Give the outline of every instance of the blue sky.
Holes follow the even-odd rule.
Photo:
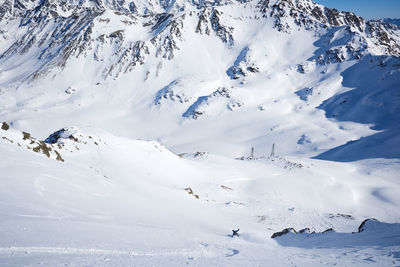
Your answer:
[[[335,8],[342,11],[350,11],[355,13],[367,19],[388,18],[400,18],[400,0],[313,0],[316,2],[324,5],[328,7]]]

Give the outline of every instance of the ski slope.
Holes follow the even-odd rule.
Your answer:
[[[1,262],[6,265],[127,265],[133,264],[156,265],[253,265],[266,264],[276,266],[284,264],[309,265],[334,264],[353,264],[361,266],[368,263],[393,264],[398,261],[399,239],[398,235],[400,214],[396,208],[400,203],[398,192],[400,185],[395,176],[398,161],[363,161],[355,163],[339,163],[297,158],[257,158],[245,160],[232,159],[211,154],[188,154],[179,156],[154,141],[133,140],[112,135],[97,129],[80,129],[71,128],[53,145],[60,153],[64,162],[26,148],[22,133],[11,128],[0,133],[10,140],[1,141],[1,171],[2,175],[1,202],[2,213],[0,251]],[[323,238],[292,242],[286,240],[277,242],[270,235],[288,227],[299,229],[308,227],[313,231],[320,232],[333,227],[340,235]],[[357,242],[350,236],[363,220],[372,217],[393,224],[394,230],[374,233]],[[233,228],[240,228],[240,238],[229,237]],[[382,234],[385,242],[377,241]],[[71,133],[76,139],[68,138]]]
[[[237,2],[179,1],[52,1],[5,1],[0,9],[0,247],[0,266],[130,266],[134,265],[153,266],[315,266],[328,265],[351,266],[400,266],[400,179],[400,120],[400,27],[380,21],[366,21],[352,13],[334,11],[308,0],[282,0]],[[270,236],[289,228],[295,229],[275,239]],[[365,231],[357,232],[361,223],[372,218],[365,226]],[[239,229],[240,237],[231,237],[232,229]],[[298,233],[308,227],[310,232]]]

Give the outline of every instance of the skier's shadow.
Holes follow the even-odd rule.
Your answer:
[[[230,249],[231,253],[226,254],[226,257],[232,257],[238,254],[239,254],[240,251],[236,249],[230,248],[229,251]]]

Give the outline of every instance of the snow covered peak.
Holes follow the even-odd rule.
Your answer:
[[[324,64],[336,61],[332,57],[345,60],[359,59],[367,53],[400,56],[400,30],[394,26],[376,21],[367,21],[350,12],[340,12],[335,9],[329,9],[310,0],[241,1],[146,1],[142,0],[134,1],[89,1],[85,0],[79,1],[53,0],[12,2],[7,0],[0,10],[4,14],[0,34],[0,68],[9,74],[0,77],[0,85],[35,80],[57,68],[63,68],[76,59],[92,60],[102,78],[118,77],[137,69],[147,72],[157,72],[161,65],[154,62],[161,58],[171,60],[184,51],[192,50],[192,54],[203,49],[216,40],[220,40],[228,52],[248,46],[252,36],[272,26],[275,30],[288,34],[306,30],[323,39],[329,38],[331,43],[344,33],[346,38],[340,38],[340,44],[318,51],[322,57],[317,59]],[[265,37],[256,44],[263,46],[268,41]],[[27,69],[16,62],[24,62],[32,66]],[[199,39],[193,46],[191,40]],[[215,64],[207,61],[206,65]]]
[[[265,110],[284,107],[284,112],[299,109],[295,92],[302,92],[300,100],[309,105],[319,106],[336,92],[344,91],[341,85],[349,80],[339,74],[353,64],[367,65],[374,69],[379,65],[377,80],[394,81],[399,69],[386,58],[400,56],[400,31],[397,26],[377,21],[366,21],[350,12],[340,12],[306,0],[252,1],[168,1],[162,2],[134,1],[135,10],[125,1],[48,1],[26,2],[22,15],[5,17],[0,23],[0,93],[5,93],[1,104],[7,109],[11,102],[22,108],[28,106],[43,115],[49,108],[39,109],[41,100],[50,107],[64,107],[65,113],[76,112],[66,123],[53,125],[46,133],[66,125],[80,125],[73,120],[91,109],[97,110],[86,118],[85,125],[92,124],[94,113],[103,113],[105,120],[114,121],[114,116],[126,121],[143,112],[154,120],[163,124],[174,123],[197,130],[191,123],[212,118],[244,116],[239,124],[245,125],[245,114],[253,110],[265,114]],[[323,151],[308,144],[313,142],[305,131],[301,131],[286,151],[294,152],[298,144],[314,155]],[[282,124],[275,120],[268,127],[268,133],[279,136]],[[152,130],[138,130],[137,136],[146,138],[150,131],[155,141],[168,131],[159,134]],[[329,115],[341,117],[336,106]],[[18,92],[30,91],[28,95],[11,93],[18,88]],[[6,113],[9,122],[14,120],[13,113]],[[370,81],[379,89],[387,86]],[[262,115],[256,114],[257,120],[263,121]],[[333,78],[332,84],[323,82]],[[259,135],[266,134],[260,127]],[[258,140],[253,135],[247,140]],[[235,152],[235,158],[244,155]],[[178,126],[170,132],[179,131]],[[143,119],[134,119],[134,124]],[[397,105],[384,104],[389,107]]]
[[[386,18],[381,20],[384,22],[389,23],[399,26],[400,26],[400,19],[396,19]]]

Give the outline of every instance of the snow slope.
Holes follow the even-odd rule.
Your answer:
[[[362,147],[387,139],[391,139],[380,157],[391,158],[399,156],[400,150],[390,144],[396,143],[396,133],[387,133],[381,139],[372,124],[397,124],[399,68],[398,64],[400,29],[375,21],[367,22],[351,13],[339,13],[308,1],[269,1],[265,3],[220,3],[216,6],[206,6],[203,10],[191,5],[169,13],[134,14],[118,9],[91,8],[82,6],[72,15],[55,16],[53,6],[39,5],[37,9],[28,9],[22,19],[17,16],[2,21],[3,37],[0,61],[1,118],[22,130],[28,130],[44,139],[51,131],[70,125],[95,126],[124,137],[158,140],[177,153],[202,150],[234,157],[241,156],[253,147],[265,154],[275,142],[282,155],[301,154],[305,156],[316,156],[354,140],[374,134]],[[362,91],[367,82],[355,81],[350,72],[364,73],[371,68],[380,69],[369,74],[375,85],[369,89],[372,95],[382,99],[371,112],[374,119],[364,120],[360,114],[327,120],[332,114],[314,109],[328,99],[357,87]],[[307,88],[314,88],[305,102],[295,94]],[[373,152],[363,153],[359,153],[350,160],[369,158]],[[304,134],[310,142],[306,144],[297,144]],[[344,153],[334,152],[336,158],[345,158]],[[383,62],[389,62],[388,66],[380,68]],[[325,15],[318,15],[318,10],[323,10]]]
[[[308,0],[234,1],[24,1],[6,1],[0,6],[0,123],[0,178],[2,182],[0,197],[0,263],[7,266],[34,265],[183,265],[256,266],[365,265],[394,266],[400,264],[398,226],[400,222],[399,171],[400,32],[397,26],[379,21],[366,21],[352,13],[329,9]],[[318,233],[334,227],[335,233],[270,238],[272,234],[286,228],[302,229],[307,227]],[[380,222],[377,231],[351,235],[366,218],[377,218]],[[240,238],[230,238],[231,229],[240,228]]]
[[[328,255],[346,250],[321,243],[321,248],[310,250],[311,242],[297,248],[282,248],[268,237],[285,227],[305,228],[320,231],[333,227],[340,232],[353,232],[364,219],[372,216],[388,222],[399,222],[400,214],[396,208],[400,203],[397,193],[400,185],[385,168],[392,164],[380,161],[381,167],[373,166],[374,171],[364,171],[369,162],[346,164],[303,159],[274,159],[236,160],[210,154],[178,156],[156,142],[132,140],[111,135],[95,129],[70,128],[55,144],[65,162],[59,161],[18,145],[24,141],[22,134],[11,128],[0,133],[8,138],[1,141],[1,167],[2,171],[1,204],[2,215],[0,250],[1,261],[7,265],[37,264],[116,265],[136,264],[177,265],[189,264],[248,265],[268,264],[276,266],[293,262],[300,265],[333,263],[362,265],[373,261],[390,264],[399,260],[395,252],[400,246],[398,237],[388,235],[389,245],[379,244],[374,237],[354,245],[358,250],[336,258]],[[240,226],[241,238],[229,238],[230,230]],[[371,249],[371,243],[380,249]]]

